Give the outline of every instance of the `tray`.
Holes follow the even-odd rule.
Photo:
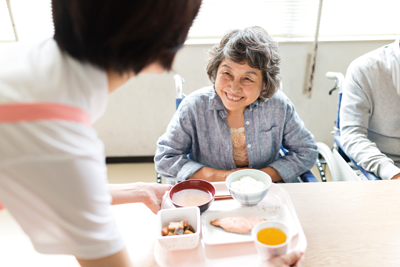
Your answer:
[[[214,266],[259,266],[262,262],[255,249],[253,241],[241,243],[235,242],[234,243],[209,245],[204,242],[205,232],[201,232],[202,239],[197,247],[190,250],[172,251],[168,251],[162,248],[156,240],[154,254],[157,264],[162,267],[184,267],[189,266],[193,267]],[[307,246],[307,241],[289,196],[287,192],[280,185],[272,184],[267,195],[254,209],[264,206],[273,206],[282,205],[286,206],[289,211],[294,224],[295,229],[291,229],[297,231],[297,235],[293,237],[289,248],[289,252],[296,250],[305,251]],[[221,211],[221,213],[227,212],[239,209],[246,209],[234,200],[222,200],[220,201],[214,201],[209,210],[202,215],[202,219],[213,212]],[[220,183],[213,183],[217,190],[217,195],[229,194],[224,182]],[[168,203],[168,198],[165,198],[161,208],[173,208],[172,203]]]

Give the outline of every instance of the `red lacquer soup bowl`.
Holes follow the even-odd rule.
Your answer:
[[[216,190],[214,186],[209,181],[194,179],[183,181],[173,186],[169,193],[169,197],[174,206],[180,208],[180,207],[197,206],[200,208],[201,213],[207,210],[211,205],[215,198]],[[190,194],[190,196],[187,196],[186,199],[191,200],[183,203],[182,199],[183,193]],[[179,196],[181,201],[178,201],[178,196]],[[196,196],[193,200],[192,196]],[[200,201],[197,204],[196,201]],[[186,189],[187,191],[182,192]],[[198,190],[200,191],[193,191]]]

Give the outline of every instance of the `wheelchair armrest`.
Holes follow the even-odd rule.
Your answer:
[[[355,163],[354,160],[351,159],[352,161],[357,167],[364,175],[368,180],[382,180],[382,179],[378,177],[374,174],[370,172],[366,171]]]
[[[310,172],[312,171],[308,171],[300,175],[301,180],[304,182],[318,182],[317,178]]]

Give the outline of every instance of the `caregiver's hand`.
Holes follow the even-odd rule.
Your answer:
[[[289,254],[275,257],[270,259],[262,264],[260,267],[301,267],[304,256],[303,258],[304,253],[299,251],[295,251]]]
[[[136,203],[140,202],[145,204],[152,212],[156,214],[160,209],[163,196],[165,192],[170,190],[172,186],[171,185],[152,183],[147,183],[137,182],[139,183],[119,184],[109,184],[108,186],[110,193],[112,197],[112,205],[131,203]]]

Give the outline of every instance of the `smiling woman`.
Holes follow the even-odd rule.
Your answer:
[[[252,168],[261,170],[270,175],[273,181],[293,182],[297,176],[308,170],[314,165],[318,152],[313,136],[308,132],[289,99],[278,89],[280,84],[280,63],[281,59],[276,42],[261,27],[252,27],[241,30],[233,30],[226,34],[218,45],[214,46],[209,52],[209,58],[207,62],[207,73],[213,85],[196,91],[184,99],[171,121],[166,132],[158,141],[155,159],[156,170],[165,177],[179,180],[192,179],[202,179],[210,181],[224,181],[228,175],[239,168]],[[279,153],[281,143],[289,152],[283,158]]]

